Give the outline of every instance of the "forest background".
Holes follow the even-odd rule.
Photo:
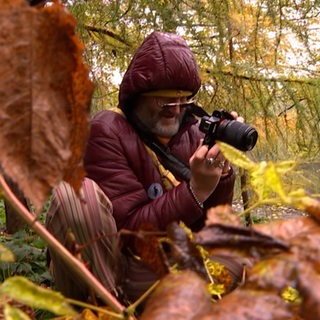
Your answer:
[[[92,102],[92,112],[117,106],[117,99],[119,84],[123,75],[134,52],[148,34],[154,30],[158,30],[177,33],[184,37],[194,52],[200,68],[202,85],[197,97],[197,103],[210,112],[216,109],[234,110],[244,116],[246,122],[256,127],[259,133],[259,140],[256,147],[249,155],[254,160],[280,161],[290,159],[302,164],[303,173],[290,182],[318,193],[320,137],[319,123],[320,117],[320,96],[319,87],[320,64],[319,55],[320,4],[318,0],[308,1],[240,0],[230,1],[212,0],[190,1],[170,0],[148,1],[144,0],[124,1],[90,0],[92,1],[65,1],[66,6],[78,21],[78,32],[85,45],[85,58],[91,69],[91,75],[96,86]]]

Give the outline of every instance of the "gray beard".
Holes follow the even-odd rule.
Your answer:
[[[157,136],[159,136],[163,137],[170,138],[176,134],[179,130],[182,120],[184,116],[184,112],[180,114],[180,116],[174,124],[165,126],[161,125],[159,121],[159,117],[150,117],[144,113],[137,109],[134,113],[135,116],[144,127],[146,129]]]

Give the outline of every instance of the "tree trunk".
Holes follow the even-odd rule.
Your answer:
[[[240,178],[241,194],[243,203],[243,207],[245,211],[249,206],[249,197],[248,182],[248,178],[247,173],[245,169],[240,168]],[[245,214],[245,224],[246,226],[250,226],[251,224],[251,216],[250,212],[249,212]]]
[[[12,206],[9,202],[5,200],[4,203],[5,203],[6,223],[6,232],[7,232],[11,234],[16,232],[26,227],[26,223],[21,219]],[[24,196],[24,195],[15,182],[9,177],[4,174],[4,177],[8,185],[12,191],[20,201],[27,209],[28,207],[27,199]]]

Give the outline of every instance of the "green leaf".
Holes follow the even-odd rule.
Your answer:
[[[5,304],[4,309],[4,315],[6,320],[31,320],[31,319],[28,315],[18,308],[14,307],[9,304]]]
[[[24,304],[35,308],[44,309],[52,312],[58,315],[72,315],[77,314],[72,308],[66,301],[65,297],[59,293],[36,285],[24,277],[17,276],[9,278],[1,285],[0,290],[0,294],[4,294],[9,296],[13,299],[19,302]]]
[[[13,253],[6,247],[1,244],[0,245],[0,262],[13,262],[15,261],[15,257]]]
[[[225,143],[217,141],[217,145],[218,144],[221,151],[228,160],[237,166],[248,170],[255,168],[256,164],[247,157],[246,155],[235,148]]]

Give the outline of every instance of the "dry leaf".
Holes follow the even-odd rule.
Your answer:
[[[289,305],[285,303],[281,297],[271,292],[267,292],[248,290],[236,290],[213,305],[213,312],[205,316],[199,318],[196,320],[223,320],[227,319],[246,320],[250,319],[255,320],[282,320],[287,319],[293,320],[294,313],[292,311]]]
[[[165,276],[147,301],[146,306],[139,320],[187,320],[189,319],[198,320],[199,313],[205,312],[210,313],[212,306],[211,298],[207,290],[206,282],[195,273],[187,270],[178,273]]]
[[[320,293],[319,289],[320,283],[320,274],[319,270],[316,270],[314,266],[310,264],[302,263],[299,265],[298,284],[298,288],[303,298],[299,314],[304,317],[302,319],[307,320],[320,319]]]
[[[160,277],[161,277],[169,273],[169,266],[166,260],[167,258],[165,253],[161,245],[159,238],[156,234],[157,230],[151,225],[143,224],[140,229],[135,235],[134,245],[138,255],[143,262],[147,266]]]
[[[83,47],[75,33],[76,20],[58,3],[40,10],[31,7],[23,0],[0,2],[0,54],[2,59],[0,67],[0,124],[1,128],[0,145],[1,153],[0,162],[4,170],[19,186],[26,196],[31,199],[37,211],[40,211],[51,189],[62,180],[69,182],[78,191],[84,174],[82,159],[88,131],[89,106],[93,89],[93,85],[88,76],[89,70],[82,60]]]
[[[208,226],[212,224],[222,224],[236,226],[243,227],[243,222],[242,222],[240,217],[239,216],[233,209],[230,205],[218,205],[220,206],[213,207],[208,209],[206,214],[207,218],[205,224]]]

